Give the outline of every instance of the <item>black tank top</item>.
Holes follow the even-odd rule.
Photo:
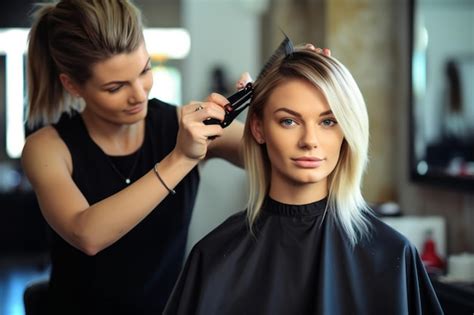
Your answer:
[[[94,256],[89,256],[71,246],[53,231],[51,256],[52,264],[50,283],[50,298],[51,314],[161,314],[165,304],[181,269],[184,257],[187,234],[199,182],[199,174],[196,166],[176,187],[176,195],[169,195],[141,222],[128,233],[116,242]],[[125,188],[127,185],[111,164],[115,163],[121,174],[127,174],[138,157],[138,162],[131,177],[132,182],[136,180],[152,169],[155,163],[160,161],[175,148],[178,124],[175,107],[152,98],[148,104],[148,111],[145,123],[145,134],[144,141],[140,149],[129,157],[108,157],[89,135],[81,116],[77,113],[71,116],[65,114],[54,126],[71,153],[73,166],[72,179],[91,205]]]

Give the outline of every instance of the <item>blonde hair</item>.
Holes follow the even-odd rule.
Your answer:
[[[361,193],[361,183],[368,159],[369,131],[368,115],[363,97],[354,79],[347,69],[335,58],[326,56],[301,47],[296,47],[293,54],[289,57],[281,56],[265,70],[265,75],[257,79],[254,85],[254,94],[249,109],[243,137],[243,154],[248,176],[249,188],[249,194],[247,216],[248,222],[251,228],[259,215],[265,198],[269,191],[271,167],[265,145],[258,144],[252,135],[250,124],[252,119],[263,119],[263,110],[273,90],[287,80],[296,79],[304,79],[320,90],[325,97],[344,135],[339,160],[334,170],[328,177],[328,193],[327,214],[335,219],[345,232],[351,244],[355,245],[361,237],[369,233],[369,224],[364,215],[369,209]]]
[[[128,53],[137,49],[143,40],[143,30],[140,11],[128,0],[63,0],[56,3],[44,3],[37,6],[33,16],[34,20],[29,36],[27,69],[28,83],[28,123],[30,127],[56,122],[62,113],[76,109],[80,109],[80,104],[64,90],[59,78],[60,73],[68,74],[77,84],[82,85],[92,77],[91,67],[96,63],[121,53]]]

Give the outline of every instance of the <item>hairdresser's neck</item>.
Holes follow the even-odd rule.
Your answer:
[[[282,203],[295,205],[299,205],[308,204],[313,202],[318,201],[324,198],[328,195],[327,183],[327,179],[325,179],[320,182],[308,184],[294,183],[289,182],[273,181],[270,186],[269,195],[271,198]]]
[[[96,144],[106,153],[110,155],[124,155],[133,153],[141,146],[144,135],[144,121],[141,120],[134,124],[119,124],[106,120],[93,114],[86,110],[83,111],[82,117],[89,134]]]

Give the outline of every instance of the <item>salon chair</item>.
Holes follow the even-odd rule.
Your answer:
[[[23,296],[24,305],[25,309],[25,315],[47,315],[47,295],[49,283],[49,279],[42,279],[37,281],[31,282],[25,289]]]

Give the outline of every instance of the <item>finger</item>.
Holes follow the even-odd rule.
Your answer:
[[[323,50],[323,54],[327,56],[331,56],[331,50],[328,48],[324,48]]]
[[[305,46],[305,48],[311,50],[315,51],[316,49],[316,48],[313,44],[307,43]]]
[[[193,120],[197,121],[201,121],[201,122],[209,118],[213,118],[217,119],[220,121],[224,120],[225,113],[224,109],[220,106],[212,102],[203,102],[199,108],[195,111],[192,113],[193,119]]]
[[[206,101],[209,102],[214,103],[222,107],[229,103],[228,99],[222,95],[217,93],[212,93],[207,97]]]
[[[212,140],[218,137],[222,136],[223,132],[223,128],[219,125],[205,125],[205,126],[203,129],[203,136],[206,137],[206,140]]]
[[[192,101],[187,104],[181,107],[182,109],[182,114],[188,114],[200,109],[200,108],[203,104],[203,102],[197,101]]]
[[[239,90],[245,87],[247,83],[251,82],[253,81],[249,73],[248,72],[244,72],[239,79],[236,84],[236,89]]]

